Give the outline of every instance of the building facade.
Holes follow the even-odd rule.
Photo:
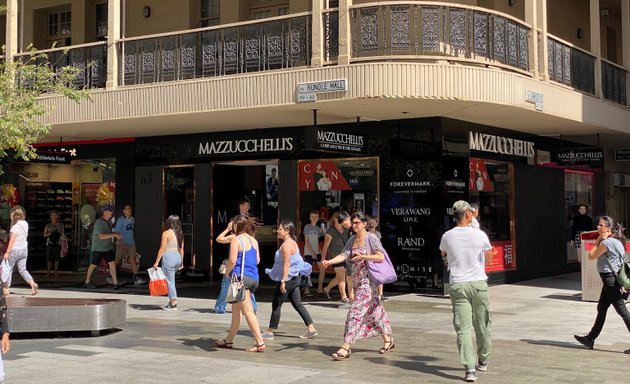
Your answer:
[[[0,19],[8,57],[26,56],[29,44],[48,54],[51,65],[80,67],[77,85],[91,89],[91,101],[77,104],[53,95],[41,99],[55,108],[47,118],[53,130],[38,146],[41,156],[31,164],[11,163],[3,184],[13,186],[19,199],[33,212],[35,234],[51,209],[62,209],[75,246],[73,269],[85,263],[83,235],[100,203],[132,203],[135,208],[138,248],[147,266],[157,249],[161,222],[173,212],[182,218],[187,242],[185,263],[190,273],[207,272],[213,280],[226,249],[210,241],[223,229],[240,199],[247,198],[261,223],[257,234],[263,245],[263,263],[270,264],[276,244],[274,228],[280,218],[290,218],[303,227],[311,209],[328,219],[336,209],[360,210],[379,217],[381,232],[399,273],[401,284],[424,287],[442,274],[437,247],[441,233],[452,225],[450,205],[462,197],[480,205],[481,222],[496,249],[489,271],[494,281],[515,281],[579,269],[575,249],[569,244],[571,220],[578,204],[588,204],[590,216],[608,213],[627,223],[630,218],[630,138],[627,73],[630,67],[630,0],[529,0],[395,1],[264,1],[8,0],[8,13]]]

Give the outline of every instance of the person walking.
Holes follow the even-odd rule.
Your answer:
[[[382,355],[393,350],[395,345],[390,322],[379,298],[378,291],[378,284],[369,277],[367,262],[384,262],[385,250],[380,240],[372,233],[366,231],[368,217],[361,212],[356,212],[350,217],[353,230],[355,234],[350,238],[340,254],[329,260],[324,261],[325,265],[339,263],[348,260],[353,263],[353,279],[355,298],[346,318],[344,333],[344,342],[336,353],[331,354],[334,360],[345,360],[350,357],[352,345],[360,338],[374,337],[379,335],[383,338],[384,346],[378,351]]]
[[[10,345],[8,325],[7,308],[6,298],[4,294],[1,294],[0,299],[0,331],[1,335],[0,350],[0,384],[4,381],[5,377],[4,364],[3,365],[2,354],[8,353],[10,349]]]
[[[275,330],[277,330],[280,322],[282,304],[287,300],[289,300],[302,319],[307,328],[305,334],[299,337],[306,339],[314,338],[318,333],[313,324],[313,320],[301,301],[300,290],[300,281],[312,272],[312,265],[303,260],[300,254],[298,246],[295,240],[295,226],[292,221],[283,220],[277,229],[277,235],[282,244],[275,254],[274,263],[272,269],[266,269],[266,272],[272,280],[277,282],[274,292],[272,303],[272,312],[268,329],[262,333],[262,339],[273,339]]]
[[[164,222],[160,245],[153,268],[157,268],[161,260],[162,264],[162,269],[166,278],[167,282],[169,302],[161,308],[164,310],[177,310],[177,294],[175,282],[175,275],[176,271],[183,268],[184,244],[184,239],[179,216],[175,215],[170,215]]]
[[[122,236],[116,244],[116,266],[120,266],[123,259],[128,260],[132,271],[134,285],[141,285],[147,282],[139,276],[139,270],[136,246],[134,237],[135,225],[135,219],[132,215],[132,206],[128,203],[124,203],[122,211],[123,215],[119,217],[115,224],[114,231]]]
[[[309,211],[309,222],[304,227],[303,233],[304,239],[304,260],[312,266],[314,262],[321,263],[321,252],[319,244],[319,238],[325,234],[324,229],[318,225],[319,217],[319,213],[316,209]],[[318,285],[318,293],[323,293],[323,281],[325,273],[325,269],[320,264],[320,269]],[[311,284],[307,283],[304,292],[305,296],[309,297],[313,296],[309,288],[313,285],[310,281],[311,277],[309,275],[307,278]]]
[[[588,349],[593,349],[596,338],[600,335],[606,319],[608,309],[612,305],[616,312],[620,315],[630,333],[630,313],[625,304],[625,300],[624,296],[626,293],[617,281],[616,276],[623,266],[625,255],[625,237],[623,236],[621,227],[613,233],[615,226],[613,219],[609,216],[602,216],[599,220],[597,228],[598,228],[599,235],[595,242],[595,246],[589,251],[588,260],[597,260],[597,269],[603,284],[597,307],[597,315],[593,326],[589,333],[583,336],[574,335],[574,338]],[[630,354],[630,348],[624,352]]]
[[[28,244],[27,240],[29,228],[28,224],[25,220],[26,216],[25,209],[19,205],[13,207],[10,212],[10,216],[11,224],[9,241],[4,254],[4,260],[8,261],[11,272],[14,270],[14,266],[17,265],[18,271],[26,283],[31,287],[32,295],[38,294],[38,286],[26,268],[28,253]],[[11,284],[11,277],[3,285],[3,289],[4,295],[8,295]]]
[[[54,277],[58,277],[58,269],[60,261],[61,251],[61,238],[65,236],[63,223],[59,222],[60,214],[54,209],[50,214],[50,222],[44,226],[43,236],[46,240],[46,249],[47,271],[46,277],[50,277],[51,269],[54,273]]]
[[[118,289],[124,285],[124,283],[119,284],[116,272],[114,245],[115,240],[120,239],[121,235],[112,231],[112,227],[110,221],[113,215],[114,207],[111,205],[105,205],[101,207],[101,216],[94,223],[91,242],[91,258],[83,287],[91,290],[97,287],[90,282],[93,273],[103,258],[108,265],[114,289]]]
[[[254,237],[254,220],[244,215],[238,215],[234,220],[233,228],[235,236],[231,241],[228,262],[226,268],[226,275],[240,279],[245,289],[245,300],[232,303],[232,317],[229,332],[224,339],[215,343],[218,348],[233,349],[233,341],[239,329],[242,315],[244,315],[249,328],[255,340],[255,346],[244,350],[248,352],[263,352],[266,348],[260,332],[258,320],[251,303],[251,293],[255,292],[259,284],[258,265],[260,261],[259,246],[257,241]],[[243,275],[241,280],[241,270]]]
[[[223,273],[223,277],[221,282],[220,291],[215,303],[214,309],[214,313],[221,314],[225,314],[227,304],[226,299],[229,286],[231,281],[230,277],[227,273]],[[233,231],[234,219],[237,217],[235,217],[230,220],[225,230],[223,231],[217,236],[216,241],[221,244],[230,244],[232,240],[236,237]],[[257,312],[257,304],[255,300],[254,294],[252,292],[251,299],[252,305],[254,312]],[[227,258],[224,262],[227,264]]]
[[[443,234],[439,248],[448,265],[450,272],[450,296],[452,304],[453,318],[453,323],[457,336],[457,343],[461,363],[465,369],[465,381],[474,382],[477,378],[476,370],[486,371],[491,350],[491,333],[490,328],[491,322],[488,293],[487,278],[485,267],[490,261],[492,248],[488,236],[482,231],[470,226],[474,215],[471,205],[467,201],[459,200],[452,207],[457,225]],[[475,332],[477,348],[473,347],[472,334],[473,327]]]
[[[321,251],[322,256],[325,260],[329,254],[331,258],[341,253],[346,245],[349,237],[349,233],[351,225],[350,215],[344,211],[336,211],[331,218],[329,227],[325,235]],[[336,264],[329,263],[326,265],[332,265],[335,272],[335,276],[323,290],[326,297],[331,300],[330,290],[336,286],[338,286],[342,303],[349,303],[350,300],[346,293],[346,262],[343,260]]]

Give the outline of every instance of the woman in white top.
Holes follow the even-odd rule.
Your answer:
[[[183,234],[179,217],[176,215],[170,215],[166,220],[163,226],[164,230],[161,236],[161,244],[153,268],[157,268],[161,260],[162,262],[162,268],[167,281],[169,301],[170,302],[161,308],[164,310],[177,310],[177,293],[175,285],[175,275],[176,271],[183,268],[183,257],[184,253]]]
[[[38,284],[35,283],[32,277],[26,269],[28,250],[28,245],[27,241],[29,225],[25,220],[25,211],[23,207],[19,206],[14,206],[10,212],[11,225],[10,234],[10,238],[4,256],[4,260],[8,260],[9,265],[11,272],[17,263],[19,273],[27,284],[32,288],[32,295],[38,294]],[[7,281],[3,281],[3,288],[5,295],[9,295],[9,287],[12,285],[10,276]]]

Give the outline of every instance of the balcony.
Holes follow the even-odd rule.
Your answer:
[[[556,37],[548,34],[545,42],[542,31],[534,31],[530,25],[511,16],[480,7],[415,1],[363,4],[351,6],[346,14],[335,8],[252,21],[153,35],[119,39],[107,50],[106,43],[96,43],[44,51],[54,67],[70,65],[82,70],[76,85],[86,88],[105,88],[106,82],[108,53],[118,55],[117,82],[108,86],[121,87],[212,78],[292,69],[359,64],[369,62],[393,62],[450,63],[471,67],[492,68],[545,82],[547,77],[538,74],[544,72],[550,81],[596,97],[598,82],[595,78],[601,62],[601,97],[616,104],[627,105],[626,70]],[[348,38],[339,36],[347,30]]]
[[[311,57],[310,46],[311,29],[309,15],[282,18],[270,21],[249,22],[231,26],[214,27],[178,33],[122,40],[118,45],[118,52],[122,52],[122,65],[118,85],[133,85],[159,82],[187,80],[309,66]]]
[[[107,73],[107,48],[105,42],[101,42],[37,51],[35,52],[45,54],[50,65],[55,72],[66,66],[71,66],[78,69],[78,74],[74,80],[74,84],[77,88],[88,89],[104,88],[106,83]],[[16,54],[16,58],[26,60],[31,56],[31,53]]]

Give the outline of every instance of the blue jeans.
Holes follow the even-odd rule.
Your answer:
[[[168,294],[169,300],[177,300],[177,293],[175,283],[175,275],[176,271],[180,268],[182,262],[181,257],[179,252],[173,251],[168,251],[163,254],[162,261],[162,268],[167,281],[168,290]]]
[[[221,284],[219,295],[216,300],[214,311],[216,313],[222,313],[220,314],[226,313],[226,308],[227,304],[226,300],[227,292],[231,280],[228,275],[224,275]],[[257,311],[257,304],[255,300],[254,294],[252,292],[251,297],[252,306],[254,311]]]

